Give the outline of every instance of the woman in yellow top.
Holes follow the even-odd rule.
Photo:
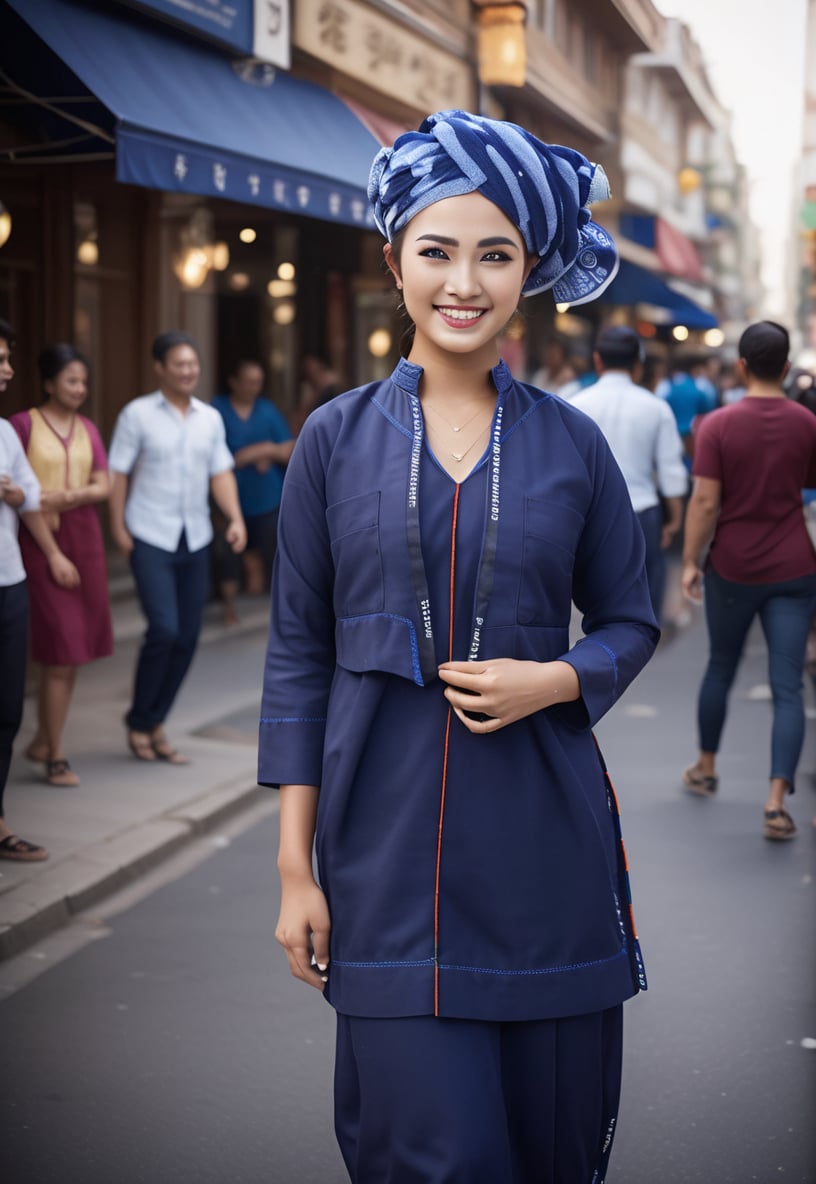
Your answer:
[[[29,584],[32,659],[42,665],[39,693],[37,731],[26,753],[30,760],[45,763],[47,780],[53,785],[74,786],[80,782],[65,756],[62,739],[78,665],[112,654],[113,642],[103,539],[95,505],[109,498],[108,460],[97,428],[78,411],[87,397],[89,369],[86,358],[70,344],[48,346],[39,359],[44,398],[40,406],[15,415],[11,419],[42,488],[41,506],[62,552],[72,560],[81,575],[78,588],[62,588],[52,581],[42,553],[24,527],[21,531],[20,544]]]

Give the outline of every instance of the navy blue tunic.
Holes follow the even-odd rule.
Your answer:
[[[419,368],[402,360],[391,379],[342,395],[309,417],[296,447],[284,486],[260,733],[259,781],[264,784],[299,783],[320,785],[316,841],[319,876],[332,917],[331,966],[326,996],[339,1012],[372,1017],[431,1014],[485,1020],[541,1019],[602,1010],[623,1001],[644,984],[629,913],[614,804],[590,729],[650,658],[658,637],[643,569],[643,539],[621,475],[594,423],[556,398],[515,382],[502,364],[493,373],[499,397],[493,445],[469,477],[457,486],[424,445],[418,398]],[[449,711],[435,665],[469,656],[568,661],[579,673],[581,700],[547,709],[489,735],[474,735]],[[570,650],[568,634],[572,600],[584,612],[584,638]],[[480,610],[476,586],[489,593]]]

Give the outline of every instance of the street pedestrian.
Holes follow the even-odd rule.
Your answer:
[[[672,411],[665,402],[637,383],[645,358],[643,344],[635,330],[625,326],[609,326],[599,331],[593,355],[595,368],[600,376],[596,384],[573,398],[572,403],[595,421],[601,429],[624,476],[633,506],[643,530],[646,547],[646,569],[655,617],[660,621],[664,596],[666,566],[665,553],[682,525],[683,502],[688,482],[683,457],[683,447]]]
[[[230,455],[220,414],[195,396],[201,372],[197,345],[188,334],[172,330],[157,336],[151,348],[159,389],[127,403],[117,419],[110,450],[112,485],[110,502],[112,538],[123,554],[128,555],[147,628],[137,661],[131,707],[125,716],[128,744],[133,755],[141,761],[185,765],[189,760],[169,742],[163,726],[195,653],[209,587],[209,546],[213,534],[209,509],[209,494],[227,519],[226,541],[237,552],[244,550],[246,534]]]
[[[262,396],[266,376],[259,362],[242,358],[232,368],[227,379],[229,393],[216,396],[212,403],[224,421],[227,445],[233,456],[240,503],[247,531],[247,547],[243,559],[254,553],[259,555],[263,565],[265,589],[269,586],[276,547],[278,515],[285,468],[294,446],[294,438],[285,417],[270,399]],[[219,589],[224,608],[224,623],[229,626],[238,622],[235,599],[241,586],[242,571],[241,557],[227,546],[220,548],[218,567]]]
[[[686,467],[690,472],[694,450],[694,434],[700,419],[716,407],[715,399],[699,387],[687,370],[679,366],[673,372],[670,378],[663,380],[658,384],[656,392],[658,396],[664,398],[673,412],[684,447]]]
[[[2,673],[0,680],[0,858],[24,862],[42,861],[50,856],[44,847],[15,835],[6,821],[3,800],[11,763],[12,747],[22,719],[24,699],[28,635],[28,601],[26,577],[18,540],[19,518],[24,522],[46,557],[51,577],[59,587],[74,588],[79,585],[79,574],[73,564],[61,552],[40,509],[40,488],[15,431],[7,421],[0,419],[0,669]],[[7,322],[0,319],[0,394],[5,392],[14,375],[10,359],[16,335]]]
[[[713,796],[718,787],[716,760],[726,716],[728,697],[752,622],[759,617],[767,645],[769,678],[773,700],[769,794],[765,805],[764,836],[772,840],[791,839],[797,830],[785,806],[786,795],[792,794],[804,736],[802,677],[808,631],[816,603],[816,554],[808,536],[802,504],[802,490],[816,486],[816,419],[806,408],[786,398],[781,385],[788,370],[789,335],[783,326],[764,320],[749,326],[740,337],[738,369],[747,391],[744,398],[707,415],[698,434],[694,465],[694,486],[687,513],[684,540],[682,586],[688,598],[700,602],[703,586],[710,655],[698,698],[699,756],[682,775],[687,790],[702,796]]]
[[[36,733],[26,749],[27,759],[44,765],[47,781],[54,786],[78,786],[79,778],[64,754],[63,735],[79,666],[113,654],[113,638],[104,544],[96,507],[109,497],[109,479],[105,449],[96,426],[78,412],[88,395],[89,366],[85,357],[71,344],[56,344],[45,349],[38,359],[43,392],[41,405],[13,415],[10,421],[20,438],[41,489],[40,505],[61,550],[74,563],[81,577],[78,587],[64,589],[53,582],[45,556],[25,525],[19,539],[28,580],[31,629],[30,657],[40,668]]]
[[[498,354],[501,334],[523,294],[553,289],[559,301],[592,300],[615,274],[615,244],[590,218],[588,204],[609,192],[603,171],[569,148],[547,146],[516,125],[451,110],[430,117],[376,156],[368,185],[387,263],[412,325],[392,377],[340,395],[311,415],[297,443],[284,483],[260,730],[259,781],[281,787],[281,911],[277,932],[295,976],[322,991],[338,1013],[334,1127],[353,1184],[457,1180],[475,1184],[566,1184],[603,1178],[616,1120],[621,1060],[621,1004],[646,984],[627,898],[616,806],[591,730],[648,660],[658,640],[645,576],[643,539],[623,478],[597,426],[557,397],[516,382]],[[569,648],[572,599],[583,611],[584,638]]]

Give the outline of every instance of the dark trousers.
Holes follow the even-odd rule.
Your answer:
[[[707,752],[717,753],[726,716],[728,695],[736,673],[749,629],[755,617],[759,617],[768,648],[768,671],[773,700],[770,778],[782,777],[792,786],[803,743],[805,722],[802,698],[802,679],[806,644],[811,618],[816,607],[816,574],[774,584],[743,584],[726,581],[710,567],[705,576],[705,611],[709,637],[710,656],[698,697],[698,722],[700,749]]]
[[[622,1054],[622,1006],[602,1012],[557,1020],[492,1022],[421,1017],[374,1019],[338,1015],[335,1090],[335,1131],[352,1184],[551,1184],[588,1184],[604,1180],[619,1103]]]
[[[135,539],[130,561],[141,605],[147,621],[147,628],[137,661],[132,706],[126,717],[127,727],[137,731],[150,731],[164,722],[193,658],[199,636],[203,611],[209,592],[209,547],[190,552],[184,534],[176,552],[169,552]]]
[[[666,568],[665,554],[661,544],[661,539],[663,524],[663,514],[662,507],[658,505],[638,513],[638,517],[643,533],[646,546],[645,565],[652,606],[656,620],[660,623],[665,588]]]
[[[276,509],[268,513],[245,516],[247,535],[246,551],[259,550],[262,556],[267,584],[269,583],[277,546],[277,530],[279,510]],[[225,539],[220,539],[216,563],[217,579],[228,580],[241,583],[243,555],[232,551]]]
[[[26,580],[16,584],[0,587],[0,817],[4,817],[3,810],[3,797],[10,767],[13,743],[21,723],[23,710],[27,656],[27,645],[28,601]]]

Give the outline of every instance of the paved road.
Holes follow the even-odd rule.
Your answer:
[[[290,979],[272,938],[278,898],[274,862],[278,817],[271,802],[252,825],[220,846],[208,840],[165,871],[163,885],[124,911],[100,920],[104,910],[0,968],[0,1046],[4,1060],[0,1084],[0,1179],[9,1184],[343,1184],[344,1174],[331,1135],[332,1013],[314,992]],[[735,1184],[816,1181],[816,1053],[801,1042],[816,1035],[813,994],[815,832],[809,826],[816,804],[808,773],[816,761],[816,736],[810,736],[794,807],[801,833],[794,843],[771,845],[760,838],[769,712],[762,695],[762,646],[755,638],[741,674],[728,727],[719,800],[705,802],[679,793],[678,771],[692,754],[693,699],[703,655],[699,621],[663,649],[598,733],[620,795],[650,990],[628,1005],[624,1101],[608,1184]],[[13,990],[30,972],[54,962],[52,968]],[[57,958],[75,940],[72,956]]]

